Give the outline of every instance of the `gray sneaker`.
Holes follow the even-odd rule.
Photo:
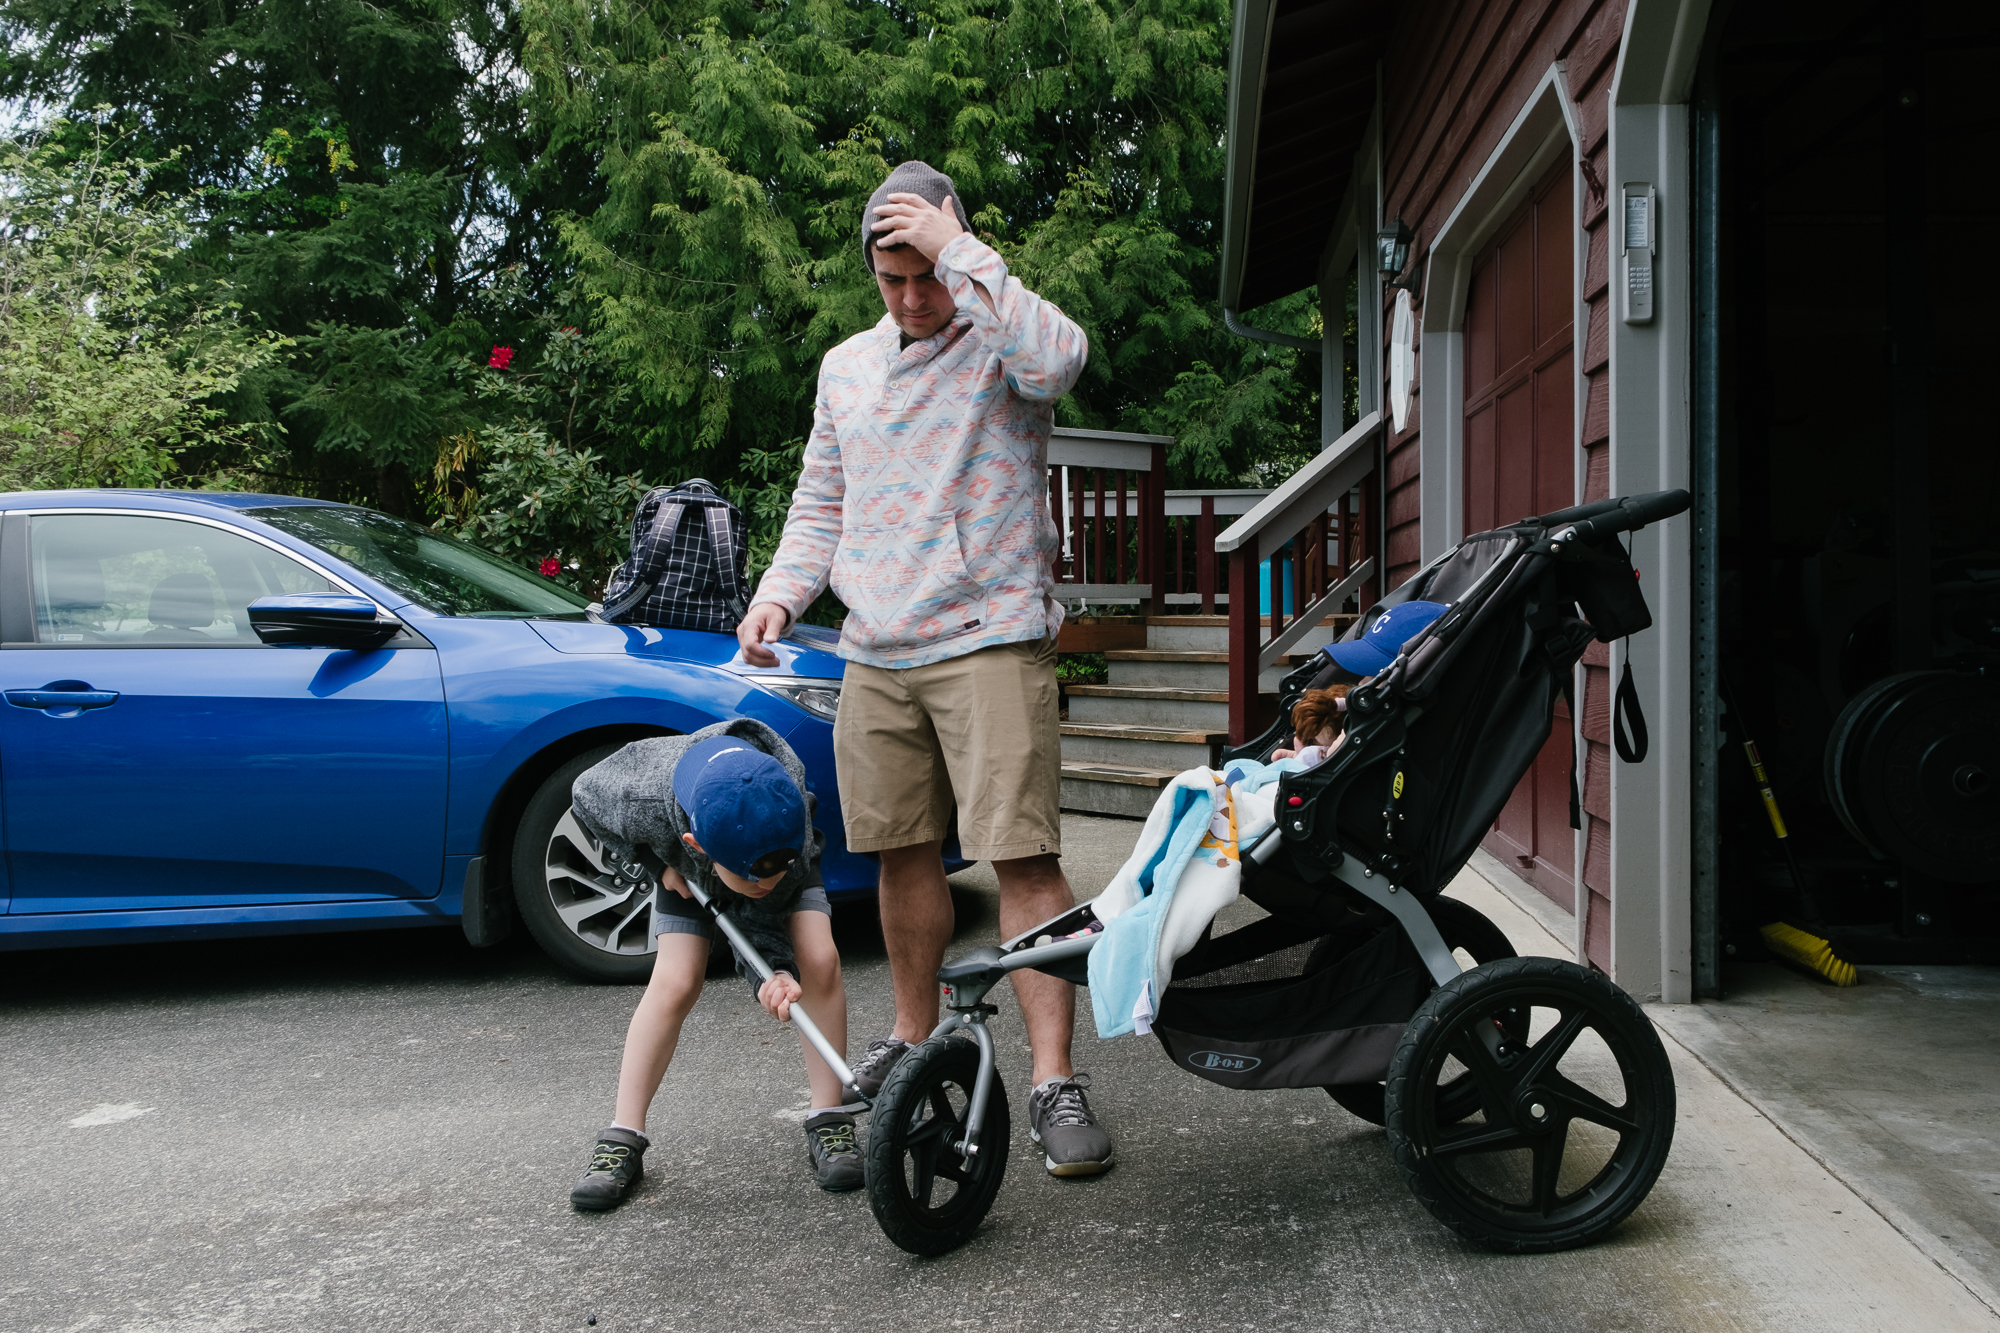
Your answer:
[[[599,1135],[586,1171],[573,1187],[570,1197],[573,1208],[585,1211],[606,1211],[621,1204],[643,1177],[643,1155],[648,1145],[644,1136],[619,1128],[608,1128]]]
[[[808,1149],[808,1161],[820,1187],[829,1192],[842,1192],[859,1188],[864,1182],[862,1164],[856,1140],[854,1117],[843,1111],[827,1111],[806,1119],[804,1128]]]
[[[910,1044],[892,1037],[871,1042],[862,1056],[852,1067],[852,1074],[856,1085],[863,1094],[872,1099],[878,1096],[883,1084],[895,1066],[910,1048]]]
[[[1112,1167],[1114,1156],[1109,1135],[1098,1125],[1083,1094],[1090,1081],[1087,1074],[1078,1074],[1066,1079],[1052,1079],[1032,1089],[1029,1100],[1029,1123],[1031,1139],[1044,1147],[1046,1168],[1052,1176],[1077,1177],[1101,1174]]]

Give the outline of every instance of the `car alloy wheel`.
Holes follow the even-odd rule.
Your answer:
[[[557,918],[576,939],[596,951],[620,957],[652,956],[658,947],[650,925],[654,883],[641,865],[621,865],[614,854],[589,834],[570,810],[563,813],[548,841],[544,861],[544,886]]]
[[[651,929],[652,884],[639,867],[626,868],[580,825],[571,809],[571,789],[579,775],[621,747],[605,744],[573,757],[548,775],[524,807],[515,835],[511,863],[515,900],[525,927],[544,951],[571,974],[590,981],[643,982],[651,975],[657,948]]]

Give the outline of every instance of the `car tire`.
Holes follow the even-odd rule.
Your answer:
[[[511,859],[514,891],[522,922],[537,944],[563,969],[579,979],[603,983],[644,983],[652,973],[657,946],[650,927],[651,880],[625,876],[573,817],[570,792],[577,777],[623,746],[611,744],[592,748],[564,763],[546,778],[526,804],[515,834]]]

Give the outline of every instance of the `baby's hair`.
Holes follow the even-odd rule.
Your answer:
[[[1307,691],[1293,711],[1292,718],[1294,734],[1300,746],[1316,744],[1322,731],[1330,730],[1337,736],[1345,729],[1345,700],[1350,687],[1344,684],[1336,684],[1326,688]]]

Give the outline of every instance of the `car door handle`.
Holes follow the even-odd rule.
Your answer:
[[[83,710],[105,707],[115,703],[119,697],[118,692],[89,690],[45,690],[6,690],[4,697],[9,704],[19,707],[46,710]]]

